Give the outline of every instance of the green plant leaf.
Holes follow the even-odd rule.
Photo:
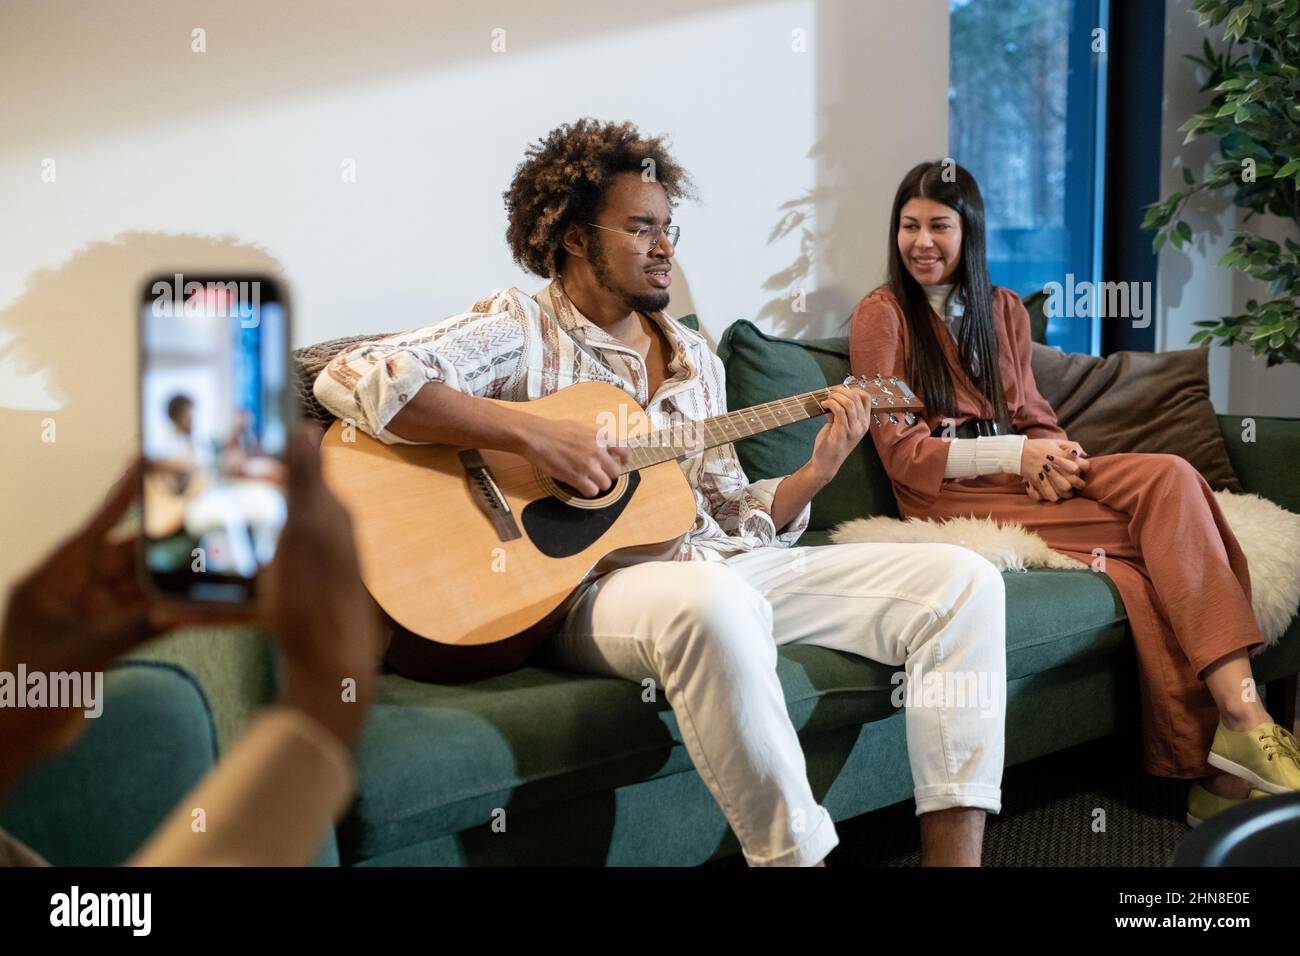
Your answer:
[[[1195,323],[1194,344],[1244,344],[1271,364],[1300,362],[1300,245],[1300,234],[1290,227],[1275,242],[1257,234],[1265,215],[1300,225],[1300,0],[1192,0],[1188,5],[1204,33],[1199,54],[1186,57],[1196,64],[1202,104],[1179,127],[1187,142],[1217,140],[1217,151],[1203,167],[1180,166],[1183,183],[1168,196],[1144,209],[1144,227],[1154,231],[1152,247],[1159,252],[1166,243],[1183,250],[1196,239],[1191,223],[1180,218],[1191,195],[1209,194],[1242,210],[1230,243],[1217,261],[1221,267],[1241,272],[1269,290],[1269,302],[1249,301],[1241,314]],[[1243,179],[1243,162],[1249,159],[1253,177]],[[1211,40],[1222,34],[1224,44]]]

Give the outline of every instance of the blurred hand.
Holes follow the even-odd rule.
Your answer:
[[[286,669],[285,704],[303,710],[350,747],[357,741],[368,707],[382,649],[382,628],[379,614],[361,579],[350,515],[325,484],[321,471],[318,428],[303,424],[293,432],[288,451],[288,512],[274,558],[259,578],[258,619],[276,638],[283,651]]]
[[[0,670],[15,673],[20,662],[29,672],[101,672],[117,657],[172,628],[191,623],[247,623],[251,616],[250,609],[196,608],[173,609],[152,604],[136,574],[136,539],[109,540],[109,534],[126,512],[138,490],[141,464],[137,459],[112,488],[104,502],[84,527],[73,534],[12,587],[0,637]],[[70,743],[85,726],[84,708],[42,708],[0,709],[0,784],[44,753]]]
[[[91,519],[13,586],[0,633],[0,670],[15,674],[21,662],[29,672],[100,672],[133,648],[181,626],[262,625],[274,634],[285,652],[287,682],[285,704],[302,709],[350,746],[359,732],[373,685],[382,632],[377,612],[360,579],[348,513],[323,483],[319,461],[319,434],[312,426],[298,426],[290,445],[288,515],[274,561],[259,575],[257,607],[168,603],[153,598],[142,588],[136,567],[137,538],[108,539],[137,494],[141,462],[132,463]],[[0,793],[40,756],[71,742],[85,728],[84,708],[0,708]]]

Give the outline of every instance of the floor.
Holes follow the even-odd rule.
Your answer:
[[[1003,781],[1003,813],[987,820],[984,856],[986,866],[1089,866],[1164,867],[1178,842],[1189,830],[1185,822],[1187,784],[1153,777],[1142,771],[1135,739],[1126,736],[1106,738],[1007,769]],[[827,860],[828,866],[916,866],[919,862],[919,827],[911,801],[836,824],[841,842]],[[714,862],[711,866],[743,866],[743,859],[737,856]]]

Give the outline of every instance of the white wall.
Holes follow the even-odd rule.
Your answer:
[[[0,203],[6,239],[0,274],[0,437],[7,465],[0,477],[0,585],[82,519],[137,444],[132,295],[145,275],[157,269],[284,268],[296,302],[295,346],[343,334],[399,329],[434,320],[503,285],[540,286],[508,260],[501,195],[526,145],[557,124],[584,115],[636,121],[646,131],[672,133],[676,153],[699,183],[702,203],[678,211],[683,230],[672,310],[698,311],[713,337],[742,316],[787,334],[831,335],[883,274],[888,206],[898,179],[915,162],[947,152],[947,3],[942,0],[665,0],[656,3],[495,0],[474,5],[418,2],[139,2],[119,4],[8,1],[0,10]],[[786,203],[810,215],[812,261],[801,265],[800,229],[769,243]],[[808,312],[790,311],[790,286],[808,291]],[[205,29],[207,52],[191,52],[191,30]],[[357,182],[342,182],[341,162],[355,159]],[[505,53],[491,52],[496,28],[504,29]],[[54,160],[55,182],[42,182],[44,160]],[[797,30],[805,31],[806,52],[794,50]]]
[[[1267,289],[1233,270],[1216,265],[1243,217],[1226,194],[1212,197],[1201,194],[1184,216],[1194,231],[1195,243],[1180,252],[1167,243],[1158,255],[1157,350],[1188,348],[1189,337],[1198,329],[1192,323],[1243,312],[1248,298],[1268,298]],[[1191,12],[1192,0],[1167,0],[1164,63],[1164,92],[1161,197],[1184,187],[1181,169],[1188,167],[1199,177],[1218,147],[1209,137],[1183,146],[1184,134],[1176,129],[1208,101],[1209,94],[1199,92],[1205,72],[1183,57],[1187,54],[1199,55],[1207,32],[1197,26],[1197,16]],[[1211,398],[1219,413],[1300,416],[1300,366],[1267,367],[1242,345],[1228,349],[1216,344],[1210,351]],[[1278,240],[1287,233],[1299,239],[1293,224],[1255,217],[1248,227]],[[1221,26],[1208,32],[1215,50],[1224,50]]]

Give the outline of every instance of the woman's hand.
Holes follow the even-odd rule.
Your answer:
[[[1086,473],[1091,467],[1083,448],[1075,442],[1050,439],[1026,439],[1022,453],[1020,473],[1025,482],[1026,493],[1035,501],[1060,501],[1071,497],[1084,486]]]

